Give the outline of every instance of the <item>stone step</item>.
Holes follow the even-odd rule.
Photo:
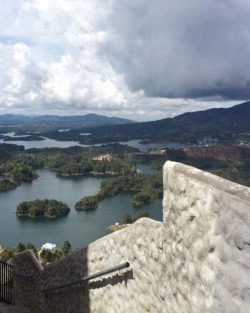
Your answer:
[[[31,311],[29,309],[22,307],[14,305],[8,304],[1,302],[0,303],[0,313],[31,313]]]

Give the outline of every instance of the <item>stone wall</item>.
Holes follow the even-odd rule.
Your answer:
[[[124,313],[134,312],[171,313],[242,313],[250,313],[250,189],[187,166],[172,162],[167,162],[164,167],[163,223],[144,218],[125,229],[111,234],[49,265],[43,270],[38,269],[37,287],[30,288],[31,281],[22,280],[22,292],[25,299],[32,296],[32,292],[39,297],[39,312],[55,313],[59,312]],[[46,293],[41,290],[76,280],[86,275],[100,271],[127,261],[130,262],[130,268],[92,280],[88,284],[66,288],[60,291]],[[14,256],[14,267],[21,269],[24,263],[28,264],[27,253]],[[16,288],[20,291],[20,278],[16,282]],[[22,297],[17,297],[19,303]]]
[[[225,180],[218,177],[178,163],[167,162],[164,167],[164,199],[163,203],[164,213],[164,226],[166,230],[166,241],[164,245],[164,254],[169,265],[168,271],[170,283],[167,287],[166,293],[170,296],[172,312],[177,312],[246,313],[250,312],[250,188],[245,187]]]
[[[14,303],[30,308],[32,309],[32,313],[40,313],[41,302],[42,300],[40,288],[41,284],[40,283],[40,276],[43,269],[41,265],[34,254],[32,250],[28,250],[17,254],[15,254],[13,258],[13,266],[15,275],[14,276]],[[32,277],[21,276],[17,274],[27,275],[31,275]]]

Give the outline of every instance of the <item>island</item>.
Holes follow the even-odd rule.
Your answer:
[[[3,141],[41,141],[45,140],[45,138],[35,135],[27,135],[22,136],[12,136],[14,137],[8,136],[4,136]]]
[[[7,191],[15,188],[19,185],[17,183],[12,181],[8,179],[0,179],[0,191]]]
[[[83,198],[75,204],[75,208],[78,210],[80,210],[93,209],[98,208],[98,200],[97,196],[88,196]]]
[[[40,217],[57,218],[55,217],[63,216],[67,215],[70,211],[70,208],[65,203],[52,199],[53,200],[44,199],[46,200],[41,200],[37,199],[37,200],[30,201],[26,201],[19,203],[16,209],[16,215],[19,216]]]
[[[108,178],[104,179],[101,183],[100,190],[95,196],[87,197],[83,198],[75,204],[75,209],[82,208],[98,208],[98,202],[102,200],[107,197],[114,196],[124,191],[131,191],[136,193],[132,201],[133,205],[142,205],[148,203],[152,200],[162,197],[163,191],[162,177],[160,173],[151,173],[147,174],[137,173],[132,174],[120,176],[113,178]],[[90,206],[87,205],[91,202],[89,201],[93,201]]]

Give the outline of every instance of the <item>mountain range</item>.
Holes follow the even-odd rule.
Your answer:
[[[18,125],[36,128],[49,138],[60,140],[74,140],[89,144],[116,141],[124,141],[134,139],[140,139],[159,142],[163,141],[182,142],[196,142],[201,139],[209,137],[215,138],[222,141],[233,140],[241,133],[250,138],[250,101],[227,108],[217,108],[194,112],[188,112],[172,118],[166,118],[161,120],[138,123],[126,119],[115,117],[107,117],[102,115],[92,114],[77,116],[64,116],[46,115],[36,116],[14,115],[10,114],[0,115],[0,125],[4,126],[11,125]],[[92,134],[84,138],[80,135],[83,130]],[[61,129],[70,128],[70,131],[62,133],[57,131]]]
[[[214,136],[218,138],[229,138],[236,134],[250,132],[250,101],[234,106],[230,108],[217,108],[201,111],[184,113],[173,118],[168,118],[160,120],[140,123],[117,125],[111,127],[107,126],[89,130],[94,136],[98,137],[103,136],[108,137],[112,137],[132,139],[150,139],[178,141],[196,140],[202,137],[210,136]]]
[[[92,114],[71,116],[44,115],[33,116],[27,115],[23,115],[5,114],[0,116],[0,125],[5,126],[15,125],[28,126],[30,125],[35,126],[54,126],[75,127],[94,127],[102,125],[114,125],[128,123],[134,123],[133,121],[126,119],[115,117],[109,117],[101,115],[96,114]]]

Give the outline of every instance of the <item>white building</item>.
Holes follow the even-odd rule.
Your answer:
[[[56,247],[56,244],[48,243],[44,243],[46,244],[42,245],[41,250],[47,249],[45,250],[55,251]]]

